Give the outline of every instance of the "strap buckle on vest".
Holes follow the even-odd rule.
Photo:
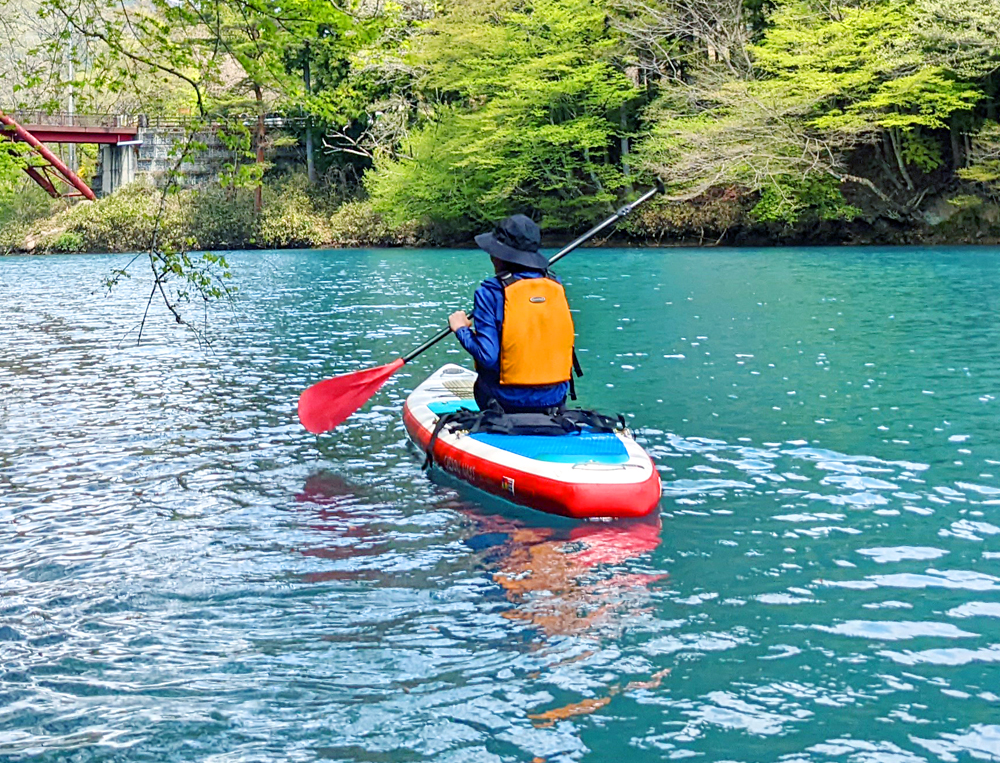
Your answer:
[[[574,376],[579,377],[583,377],[583,371],[574,347],[572,351],[572,359],[573,373],[570,374],[569,383],[569,396],[571,400],[576,401],[577,397]]]

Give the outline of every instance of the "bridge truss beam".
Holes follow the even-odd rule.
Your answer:
[[[8,129],[0,131],[0,135],[16,141],[21,141],[30,145],[35,154],[43,160],[43,164],[28,165],[24,171],[54,198],[82,197],[94,201],[97,197],[86,183],[38,139],[9,116],[0,111],[0,122]],[[72,189],[68,193],[60,192],[55,182],[67,185]]]

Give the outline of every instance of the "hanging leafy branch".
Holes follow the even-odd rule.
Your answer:
[[[232,273],[224,256],[212,253],[192,253],[159,236],[167,198],[180,187],[180,166],[205,147],[203,135],[210,132],[220,135],[236,158],[222,178],[231,185],[256,187],[256,211],[261,209],[261,181],[266,168],[265,150],[268,145],[265,117],[280,100],[299,101],[304,92],[298,75],[286,66],[289,48],[336,37],[354,24],[350,16],[334,4],[317,0],[290,0],[280,3],[263,0],[153,0],[139,6],[114,0],[41,0],[37,14],[57,30],[37,47],[53,58],[64,54],[69,40],[72,55],[84,48],[79,76],[62,84],[87,95],[136,92],[164,80],[185,86],[195,116],[186,123],[186,139],[175,144],[172,170],[166,174],[145,255],[153,276],[153,285],[139,332],[140,341],[151,301],[157,294],[177,322],[193,328],[182,315],[181,305],[194,299],[205,301],[232,297],[233,289],[226,283]],[[109,288],[126,278],[137,258],[108,276]],[[247,126],[246,110],[253,114],[253,126]]]

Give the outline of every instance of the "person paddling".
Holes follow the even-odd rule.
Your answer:
[[[530,218],[520,214],[503,219],[493,231],[475,236],[476,244],[491,256],[496,276],[484,280],[475,292],[472,319],[462,310],[449,316],[449,325],[462,346],[473,357],[478,377],[474,387],[475,401],[484,411],[495,402],[507,413],[553,412],[563,408],[569,388],[573,362],[574,327],[564,289],[558,279],[548,271],[549,261],[540,251],[540,229]]]
[[[338,375],[313,384],[300,395],[298,406],[299,419],[310,432],[319,434],[330,431],[340,424],[375,394],[396,371],[456,331],[465,328],[474,336],[471,322],[464,312],[455,312],[449,321],[449,326],[406,354],[380,366],[362,369]],[[657,186],[623,207],[560,250],[543,266],[538,259],[532,258],[535,280],[548,274],[544,268],[558,261],[665,189],[658,181]],[[493,336],[497,361],[494,373],[498,390],[500,383],[499,339],[503,328],[503,317],[496,321],[497,307],[494,303]],[[525,250],[504,243],[505,251],[512,250],[541,258],[537,250],[540,236],[535,225],[533,242],[524,243]],[[508,236],[502,223],[493,234],[483,234],[476,240],[491,241],[496,238],[498,246]],[[561,330],[559,336],[572,337],[572,321],[567,308],[563,316],[570,331]],[[545,364],[557,360],[561,369],[564,357],[561,353],[555,356],[538,356]],[[573,343],[569,340],[556,342],[561,351]],[[562,381],[547,381],[539,385],[526,385],[531,386],[562,385]],[[571,361],[578,376],[582,374],[570,351]],[[517,386],[525,382],[506,379],[504,383]],[[484,335],[488,332],[479,326],[479,332]],[[528,302],[540,304],[529,297]],[[484,379],[484,392],[488,382]],[[542,393],[540,388],[533,392]],[[495,396],[488,399],[500,399]]]

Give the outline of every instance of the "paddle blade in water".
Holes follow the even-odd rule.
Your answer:
[[[322,381],[308,388],[301,394],[298,405],[299,419],[306,429],[315,434],[319,434],[332,430],[370,399],[392,374],[404,364],[404,360],[400,358],[390,363],[379,367],[345,374]]]

